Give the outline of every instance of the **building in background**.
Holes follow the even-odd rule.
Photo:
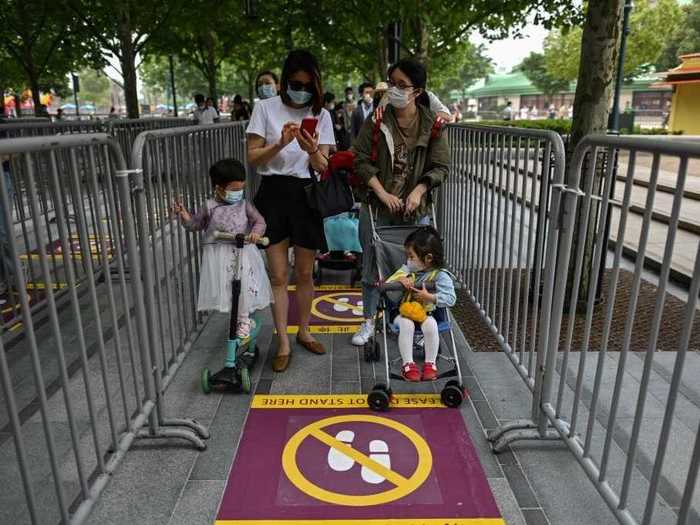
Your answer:
[[[528,107],[528,118],[547,119],[549,107],[553,104],[557,111],[557,117],[561,116],[560,108],[573,108],[576,83],[572,82],[567,90],[548,96],[534,85],[523,72],[518,71],[513,73],[492,75],[479,81],[465,90],[463,96],[467,101],[466,106],[474,108],[478,119],[483,120],[500,119],[502,108],[510,101],[513,107],[513,114],[520,118],[521,108]],[[664,120],[664,113],[671,100],[672,92],[671,87],[657,83],[661,77],[657,74],[632,79],[623,84],[621,94],[621,107],[623,111],[635,111],[635,125],[643,127],[662,127]]]
[[[658,85],[667,88],[671,87],[673,91],[670,113],[669,126],[671,131],[694,135],[700,135],[700,52],[679,57],[682,63],[677,67],[665,73],[662,81]]]

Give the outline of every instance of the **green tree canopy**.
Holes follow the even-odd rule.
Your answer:
[[[666,46],[656,64],[657,70],[664,71],[676,67],[679,63],[678,57],[681,55],[700,52],[700,0],[694,0],[690,4],[683,6],[683,19],[674,30]]]
[[[649,65],[657,62],[678,26],[682,25],[684,15],[676,0],[636,0],[630,19],[630,33],[628,37],[624,73],[625,77],[629,78],[644,72]],[[552,78],[567,81],[574,81],[578,75],[581,50],[582,28],[574,27],[568,30],[558,30],[550,33],[545,42],[545,59],[547,72]]]

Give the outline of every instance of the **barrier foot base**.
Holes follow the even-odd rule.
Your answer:
[[[162,426],[186,427],[192,430],[201,438],[206,440],[210,438],[210,434],[207,428],[203,425],[194,419],[190,419],[168,418],[160,422],[159,425]]]
[[[496,453],[500,453],[513,442],[524,440],[557,440],[561,439],[559,433],[553,428],[547,430],[546,435],[541,435],[536,424],[531,420],[515,420],[503,425],[489,433],[487,438],[492,444],[492,450]]]
[[[136,437],[140,439],[162,439],[179,438],[188,441],[194,445],[196,449],[201,451],[206,450],[207,447],[205,442],[191,430],[187,429],[177,429],[159,428],[155,433],[145,429],[138,432]]]

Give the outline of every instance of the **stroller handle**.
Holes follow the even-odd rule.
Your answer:
[[[387,282],[382,282],[378,284],[380,291],[385,292],[398,291],[402,291],[405,289],[400,282],[393,282],[385,283]],[[426,289],[430,294],[436,291],[436,286],[434,282],[429,282],[424,284]]]
[[[242,238],[244,244],[251,244],[249,235],[239,234],[235,234],[227,232],[219,231],[215,231],[213,235],[216,240],[224,241],[228,241],[235,242]],[[257,240],[256,245],[266,247],[269,245],[269,238],[266,237],[262,237]]]

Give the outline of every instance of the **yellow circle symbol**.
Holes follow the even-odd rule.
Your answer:
[[[326,418],[315,422],[303,428],[293,435],[287,443],[282,454],[283,470],[291,482],[304,493],[318,500],[333,504],[351,506],[368,506],[384,504],[403,498],[420,487],[428,477],[432,468],[432,454],[426,441],[416,432],[408,426],[390,419],[376,416],[356,414]],[[396,487],[376,494],[360,495],[350,495],[331,491],[318,486],[307,479],[299,469],[296,458],[299,447],[307,437],[312,437],[333,448],[392,483]],[[324,428],[336,424],[353,422],[372,423],[395,430],[400,433],[412,443],[417,453],[418,461],[415,471],[407,478],[384,466],[325,432]]]
[[[361,292],[350,292],[346,291],[344,292],[325,294],[318,297],[313,300],[311,310],[312,314],[321,319],[334,322],[347,322],[360,324],[363,320],[363,307],[350,303],[349,299],[354,297],[361,298]],[[318,309],[318,304],[324,302],[339,306],[350,311],[354,314],[352,317],[337,317],[325,314]],[[339,299],[348,299],[347,303]]]

